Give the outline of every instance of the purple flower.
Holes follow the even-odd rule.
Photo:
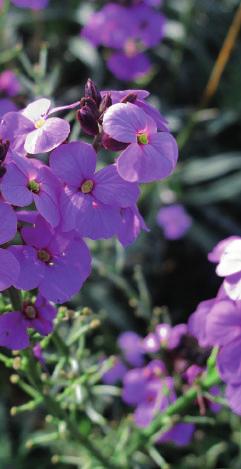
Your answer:
[[[129,14],[129,9],[113,3],[109,3],[103,7],[100,11],[93,14],[90,18],[88,23],[82,30],[81,35],[96,46],[101,45],[116,49],[121,49],[129,36],[134,34],[130,32],[133,31],[132,22],[132,18]]]
[[[24,241],[27,245],[14,245],[9,248],[11,252],[15,255],[20,265],[20,273],[14,284],[15,288],[26,290],[31,290],[35,288],[39,288],[40,293],[49,300],[58,303],[62,303],[70,299],[72,295],[77,293],[89,275],[91,270],[91,258],[87,247],[83,241],[79,238],[74,238],[72,234],[67,235],[55,230],[39,215],[33,227],[24,227],[21,232]]]
[[[106,384],[111,385],[118,383],[117,382],[122,380],[125,375],[127,371],[127,368],[119,357],[115,357],[115,361],[113,365],[108,371],[104,373],[102,377],[102,381]]]
[[[10,112],[17,111],[17,107],[16,106],[10,99],[6,98],[1,98],[0,101],[0,118],[2,118],[5,114]],[[1,129],[0,131],[0,136],[1,134]]]
[[[191,217],[189,216],[184,207],[180,204],[173,204],[173,205],[162,207],[159,211],[157,215],[157,222],[162,228],[164,232],[164,236],[168,239],[175,240],[180,238],[184,236],[189,229],[192,223]]]
[[[39,10],[47,7],[49,2],[49,0],[11,0],[13,4],[17,7],[22,8],[29,8],[35,10]]]
[[[126,182],[118,175],[115,164],[108,166],[95,173],[96,163],[96,154],[91,145],[79,142],[73,142],[61,146],[52,153],[50,159],[50,165],[53,171],[65,185],[65,191],[60,201],[63,221],[62,229],[66,232],[75,228],[81,236],[87,237],[94,239],[109,238],[120,231],[121,220],[120,209],[131,206],[135,203],[139,195],[139,189],[137,185]]]
[[[36,359],[40,362],[42,366],[45,366],[45,359],[43,355],[43,351],[41,346],[40,343],[37,343],[33,348],[33,354]]]
[[[217,301],[215,297],[214,299],[207,300],[200,303],[197,308],[192,314],[189,319],[188,324],[188,329],[189,333],[195,337],[198,341],[199,345],[202,347],[207,347],[211,345],[209,341],[210,337],[208,337],[206,323],[207,325],[207,319],[213,306],[214,306]]]
[[[172,378],[166,377],[167,378],[157,379],[155,378],[148,381],[147,382],[144,387],[142,400],[137,406],[134,413],[134,419],[137,426],[142,428],[148,426],[155,417],[159,412],[164,410],[176,399],[176,395],[174,389],[174,382]]]
[[[118,339],[118,345],[121,350],[123,355],[125,359],[130,365],[137,366],[142,366],[143,364],[143,356],[145,352],[143,348],[142,339],[137,333],[130,331],[128,331],[121,334],[120,335]]]
[[[140,78],[144,75],[148,74],[151,70],[152,66],[150,61],[148,57],[145,53],[141,52],[130,53],[118,51],[111,54],[107,61],[107,65],[111,72],[119,79],[125,81],[131,81]]]
[[[216,247],[209,255],[210,260],[218,263],[216,271],[219,276],[224,277],[223,287],[226,293],[232,300],[236,301],[241,300],[241,238],[232,236],[222,241]]]
[[[156,353],[160,348],[160,341],[158,337],[155,333],[151,332],[143,339],[143,347],[146,353]]]
[[[19,274],[20,267],[18,262],[14,256],[9,250],[0,248],[0,292],[10,287],[16,280]],[[0,201],[0,217],[1,221],[0,234],[0,244],[3,244],[13,239],[16,233],[17,227],[17,218],[15,213],[11,206],[1,200]]]
[[[42,216],[53,226],[57,226],[60,219],[59,215],[58,200],[60,189],[58,180],[53,174],[50,168],[36,160],[31,160],[24,157],[14,157],[11,162],[7,165],[7,170],[0,185],[2,193],[7,201],[12,204],[17,206],[24,207],[29,205],[34,201],[37,209]]]
[[[180,324],[173,327],[168,324],[163,323],[156,326],[155,332],[159,340],[159,342],[161,346],[170,350],[175,349],[173,348],[179,347],[178,346],[183,335],[187,334],[187,325],[185,324]]]
[[[195,425],[190,423],[179,423],[175,425],[171,428],[171,429],[164,433],[157,439],[157,443],[174,443],[178,446],[184,446],[188,445],[191,441],[193,434],[195,430]]]
[[[139,5],[131,8],[130,13],[135,20],[134,25],[134,31],[135,39],[142,44],[147,47],[153,47],[158,44],[163,39],[164,33],[164,29],[166,21],[164,16],[160,13],[156,11],[152,8],[146,5]]]
[[[23,304],[22,311],[13,311],[0,316],[0,345],[15,350],[20,350],[29,346],[30,342],[28,333],[28,329],[33,329],[37,331],[42,335],[47,335],[53,330],[53,320],[56,315],[56,309],[39,294],[35,302],[36,303],[27,302]]]
[[[11,97],[15,96],[19,93],[21,88],[20,83],[15,73],[10,70],[6,70],[0,74],[0,92],[2,92]]]
[[[56,117],[48,117],[59,109],[57,108],[50,110],[51,101],[45,98],[41,98],[31,103],[21,112],[10,112],[4,115],[4,117],[1,122],[0,131],[1,138],[5,140],[8,139],[11,144],[11,150],[23,157],[26,153],[33,154],[49,152],[58,146],[67,139],[70,131],[69,123],[63,119]]]
[[[237,384],[229,383],[226,388],[226,392],[225,394],[228,401],[228,403],[233,412],[234,412],[239,415],[241,415],[241,383]]]
[[[176,164],[178,155],[177,143],[170,133],[166,132],[157,133],[157,127],[156,123],[152,118],[136,105],[128,102],[116,104],[107,109],[104,115],[103,122],[103,126],[104,132],[117,141],[129,144],[127,148],[122,152],[117,160],[117,169],[121,177],[126,180],[132,182],[149,182],[167,177],[173,170]]]
[[[121,213],[121,223],[117,235],[120,242],[124,247],[126,247],[133,243],[137,238],[142,230],[149,232],[149,230],[145,223],[145,222],[138,209],[135,205],[134,207],[121,208],[120,215]]]

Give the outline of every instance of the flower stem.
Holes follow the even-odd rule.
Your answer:
[[[21,294],[18,290],[13,287],[11,287],[8,289],[8,293],[13,309],[17,311],[21,311],[22,307],[22,303]]]

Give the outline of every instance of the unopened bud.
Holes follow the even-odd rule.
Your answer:
[[[17,408],[16,407],[12,407],[10,410],[10,415],[12,416],[16,416],[17,412]]]
[[[60,461],[60,459],[58,455],[53,455],[51,459],[52,464],[54,464],[54,465],[59,463]]]
[[[82,310],[82,314],[86,316],[90,316],[92,314],[92,310],[88,307],[84,307]]]
[[[121,103],[127,103],[127,102],[131,103],[135,103],[135,102],[137,98],[137,94],[133,93],[129,93],[128,95],[124,97],[121,101]]]
[[[101,142],[104,148],[108,150],[116,151],[120,151],[125,149],[128,145],[128,144],[122,142],[118,142],[118,141],[110,137],[108,134],[104,133],[103,133],[101,137]]]
[[[110,93],[107,93],[103,98],[100,104],[99,109],[99,110],[101,114],[103,113],[112,105],[112,101]]]
[[[13,367],[16,371],[17,370],[21,369],[22,361],[20,357],[21,356],[16,356],[18,357],[14,358],[13,363]]]
[[[27,449],[31,449],[33,447],[33,443],[32,440],[28,440],[25,444],[25,446]]]
[[[98,89],[93,81],[89,78],[86,83],[85,88],[85,96],[93,98],[97,105],[99,107],[101,100],[101,95]]]
[[[83,106],[77,113],[77,118],[79,121],[83,131],[87,134],[93,136],[97,135],[99,133],[99,129],[97,120],[90,108],[87,106]]]
[[[13,384],[17,384],[19,381],[20,377],[16,374],[12,374],[10,377],[10,382]]]
[[[99,319],[95,319],[91,321],[90,324],[91,329],[93,329],[97,328],[101,325],[101,321]]]

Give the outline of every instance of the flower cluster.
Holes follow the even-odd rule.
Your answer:
[[[161,323],[156,326],[154,331],[149,333],[146,337],[142,338],[137,333],[130,331],[125,332],[120,335],[117,341],[121,354],[113,358],[114,362],[110,369],[104,373],[102,379],[106,384],[111,385],[122,382],[122,400],[126,404],[135,408],[133,416],[136,427],[145,428],[162,412],[177,399],[177,392],[173,377],[177,373],[182,379],[182,391],[195,383],[205,370],[205,354],[202,354],[203,366],[193,363],[192,355],[195,348],[192,338],[188,335],[187,327],[184,323],[173,327],[165,323]],[[172,442],[180,446],[187,445],[191,440],[195,427],[190,423],[178,422],[156,438],[156,443]],[[199,404],[200,412],[204,413],[207,405],[212,411],[216,412],[220,409],[220,405],[203,399]],[[220,394],[218,386],[213,386],[209,391],[212,396],[216,396]]]
[[[189,321],[189,330],[198,340],[201,347],[213,346],[217,346],[218,350],[217,365],[220,376],[227,385],[226,390],[226,396],[230,406],[234,412],[241,414],[240,398],[241,394],[241,370],[240,365],[241,343],[241,285],[240,281],[241,277],[241,264],[240,260],[241,238],[232,236],[220,242],[209,255],[209,260],[218,264],[216,271],[218,275],[224,279],[216,298],[205,301],[199,304]]]
[[[36,290],[36,303],[24,303],[21,311],[6,313],[0,317],[0,345],[21,349],[28,344],[27,329],[32,328],[43,334],[48,334],[54,313],[50,302],[64,303],[80,290],[91,271],[91,257],[85,238],[94,240],[107,239],[116,236],[124,247],[135,240],[142,229],[148,230],[137,208],[137,203],[140,192],[139,183],[160,179],[169,175],[175,167],[177,156],[177,144],[166,127],[160,114],[145,101],[148,93],[144,91],[99,92],[92,81],[88,80],[85,89],[85,95],[80,101],[69,105],[52,108],[50,100],[42,97],[27,105],[23,110],[4,113],[0,125],[0,214],[2,222],[0,232],[0,291],[12,287],[25,291]],[[71,141],[70,134],[71,129],[68,121],[54,115],[59,112],[78,107],[77,117],[84,131],[90,134],[90,129],[96,126],[93,145],[82,141]],[[124,148],[116,162],[105,166],[97,158],[96,143],[98,148]]]
[[[133,1],[131,5],[127,6],[119,5],[115,3],[109,3],[100,10],[92,15],[88,22],[82,30],[81,35],[95,46],[103,46],[112,51],[107,60],[107,65],[111,72],[119,79],[129,81],[134,80],[149,73],[152,67],[150,60],[145,51],[159,44],[163,37],[165,25],[165,17],[152,7],[161,3],[156,1],[142,1],[137,2]]]

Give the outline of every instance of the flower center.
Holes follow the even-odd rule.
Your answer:
[[[44,249],[42,249],[38,251],[37,256],[39,260],[47,264],[49,264],[52,258],[51,254],[46,250]]]
[[[40,184],[38,183],[34,180],[30,180],[28,183],[28,186],[27,186],[29,190],[35,194],[38,194],[40,191]]]
[[[94,182],[91,180],[87,180],[83,182],[81,186],[81,192],[85,194],[86,194],[90,193],[93,189],[94,185]]]
[[[143,145],[148,144],[148,137],[147,133],[144,132],[137,135],[137,140],[138,144],[142,144]]]
[[[38,315],[38,313],[36,309],[33,305],[28,305],[24,307],[24,311],[23,311],[25,315],[28,319],[35,319]]]
[[[38,129],[42,127],[45,123],[45,119],[43,118],[41,118],[35,122],[35,128]]]

